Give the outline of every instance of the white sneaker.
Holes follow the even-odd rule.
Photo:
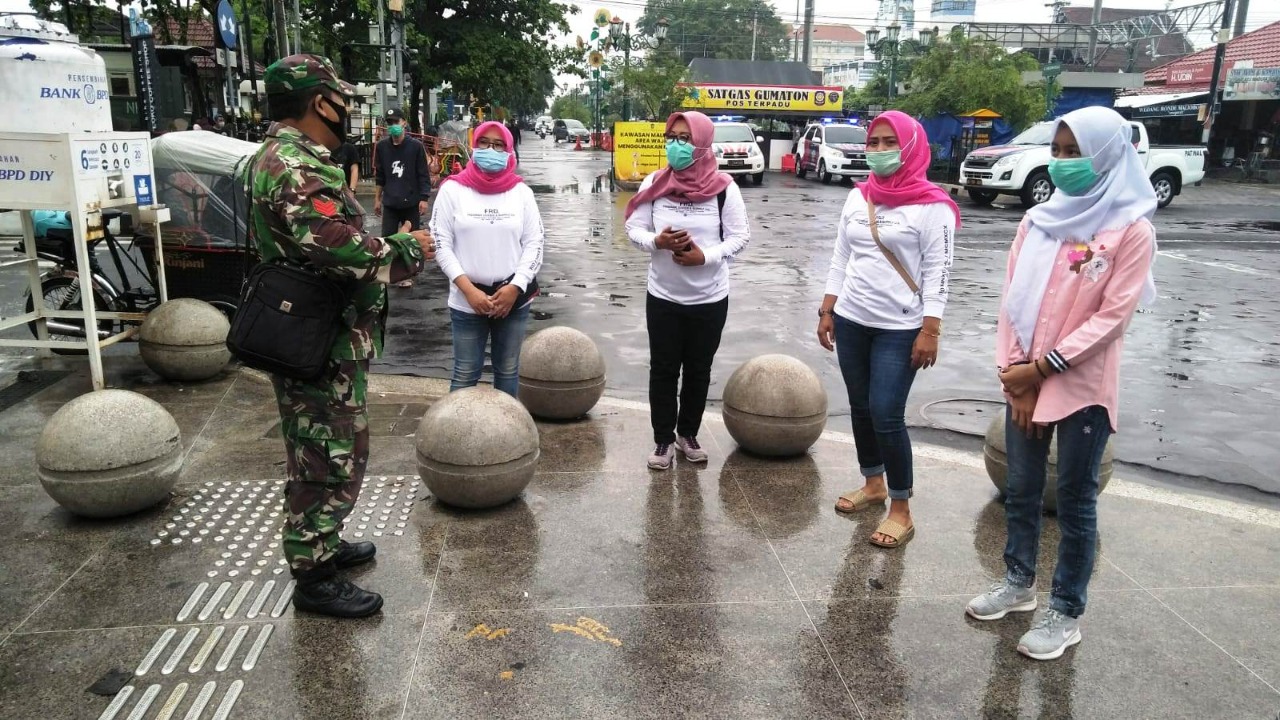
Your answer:
[[[676,443],[676,447],[690,463],[704,463],[708,461],[708,454],[700,445],[698,441],[695,437],[677,437]]]
[[[668,470],[672,465],[675,454],[675,450],[672,444],[665,443],[661,443],[656,446],[654,451],[648,458],[647,463],[649,468],[655,470]]]

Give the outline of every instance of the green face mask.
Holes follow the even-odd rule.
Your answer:
[[[404,126],[398,123],[393,125],[389,125],[388,128],[389,135],[394,138],[398,138],[404,135]]]
[[[666,153],[669,165],[673,170],[678,171],[688,168],[694,161],[694,148],[692,144],[679,142],[675,140],[668,140],[666,146]]]
[[[888,151],[866,152],[866,160],[871,172],[880,177],[887,177],[893,174],[902,167],[901,150],[890,150]]]
[[[1050,177],[1055,186],[1068,195],[1077,196],[1084,194],[1095,185],[1099,177],[1092,167],[1092,158],[1088,157],[1062,159],[1050,158],[1048,169]]]

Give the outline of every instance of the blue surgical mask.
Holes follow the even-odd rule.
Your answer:
[[[866,160],[870,171],[879,177],[889,177],[902,167],[901,150],[875,151],[866,152]]]
[[[695,150],[692,144],[684,143],[674,140],[668,140],[666,146],[666,153],[669,165],[673,170],[678,171],[684,170],[693,164]]]
[[[497,173],[505,170],[508,166],[510,159],[510,155],[508,152],[495,150],[491,148],[481,148],[475,150],[473,157],[474,161],[483,172],[490,173]]]
[[[1081,157],[1079,158],[1051,158],[1048,167],[1050,177],[1056,187],[1068,195],[1075,196],[1083,195],[1097,183],[1099,176],[1092,166],[1092,157]]]

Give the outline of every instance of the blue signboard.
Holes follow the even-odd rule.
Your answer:
[[[143,207],[151,206],[154,202],[152,180],[150,175],[135,175],[134,179],[135,199],[138,206]]]
[[[237,24],[233,8],[228,0],[220,0],[217,8],[216,19],[218,30],[223,46],[228,49],[237,49]]]

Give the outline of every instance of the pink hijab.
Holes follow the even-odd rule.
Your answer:
[[[877,205],[894,207],[942,202],[948,204],[955,214],[957,228],[961,223],[961,215],[958,207],[949,194],[927,179],[927,172],[931,162],[931,151],[925,130],[918,122],[906,114],[896,110],[883,113],[874,119],[869,128],[869,132],[875,129],[879,124],[888,123],[897,137],[901,151],[902,167],[891,176],[883,178],[873,174],[858,185],[863,195]]]
[[[715,198],[733,182],[732,177],[719,171],[718,162],[712,148],[714,137],[714,124],[705,114],[690,111],[673,113],[667,121],[666,129],[668,133],[677,120],[684,119],[690,127],[690,133],[695,150],[693,164],[681,171],[676,171],[668,167],[655,172],[653,184],[635,195],[628,203],[625,214],[628,218],[638,206],[669,195],[682,202],[699,203]]]
[[[456,181],[482,194],[498,194],[507,192],[521,183],[524,179],[514,172],[517,163],[514,153],[514,143],[512,133],[503,123],[490,121],[483,123],[474,130],[471,148],[476,148],[476,142],[491,129],[499,130],[507,146],[510,155],[507,168],[499,173],[490,173],[482,172],[475,162],[470,162],[460,174],[449,176],[443,182]]]

